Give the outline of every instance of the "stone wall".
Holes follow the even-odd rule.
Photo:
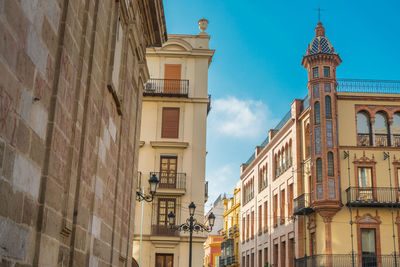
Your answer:
[[[164,14],[161,0],[100,0],[0,0],[0,266],[131,266],[134,209],[141,112],[142,86],[149,76],[145,56],[145,48],[149,46],[159,46],[166,38]]]

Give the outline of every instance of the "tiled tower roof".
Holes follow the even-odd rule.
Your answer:
[[[338,54],[334,52],[334,49],[331,44],[329,40],[325,36],[325,30],[321,22],[319,22],[315,30],[316,34],[316,37],[311,41],[311,45],[308,47],[306,56],[307,55],[312,55],[321,53],[328,54]]]

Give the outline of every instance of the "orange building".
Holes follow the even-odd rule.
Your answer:
[[[205,243],[204,248],[205,253],[204,264],[205,267],[218,267],[219,265],[219,258],[221,254],[221,244],[223,240],[223,236],[217,235],[208,235],[208,237]]]

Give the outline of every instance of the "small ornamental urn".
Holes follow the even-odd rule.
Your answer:
[[[201,32],[205,32],[207,29],[209,21],[204,18],[200,19],[198,22],[199,28]]]

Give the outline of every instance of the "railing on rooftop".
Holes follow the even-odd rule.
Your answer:
[[[330,254],[332,255],[321,254],[295,259],[295,267],[304,267],[308,266],[317,267],[324,267],[328,266],[339,267],[355,266],[362,267],[376,267],[395,266],[395,261],[397,266],[399,266],[400,260],[398,255],[390,254],[392,255],[377,255],[373,253],[367,254],[353,254],[355,255],[347,254]]]
[[[277,125],[274,129],[274,130],[279,131],[286,123],[291,117],[291,110],[289,110],[283,118]]]
[[[380,80],[358,79],[337,79],[338,84],[337,88],[337,92],[345,92],[368,93],[373,93],[394,94],[400,94],[400,81],[390,80]]]

